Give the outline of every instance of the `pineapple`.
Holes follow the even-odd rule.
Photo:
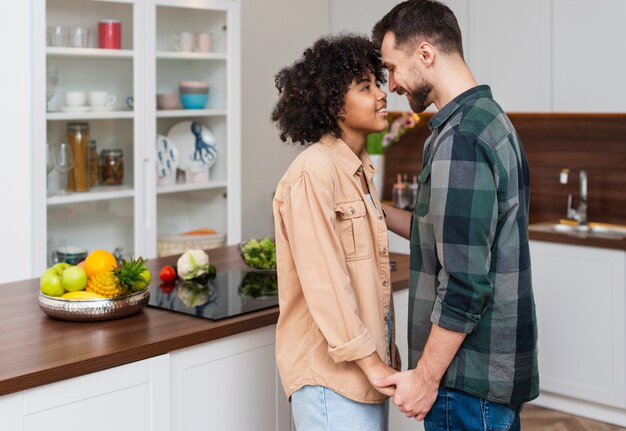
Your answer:
[[[130,294],[140,290],[146,287],[150,280],[150,274],[145,265],[145,259],[141,258],[128,260],[122,259],[121,267],[89,277],[85,291],[94,292],[109,298]]]

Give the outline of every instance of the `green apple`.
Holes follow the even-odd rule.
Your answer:
[[[84,290],[87,284],[87,278],[86,271],[82,267],[78,266],[70,266],[63,270],[61,275],[61,279],[62,287],[66,290],[71,292],[76,291]]]
[[[149,284],[151,280],[151,275],[150,271],[146,269],[140,275],[143,279],[144,281],[139,280],[134,282],[133,285],[137,290],[140,290],[146,288]]]
[[[62,295],[66,292],[61,283],[61,276],[57,272],[56,268],[48,268],[42,275],[40,279],[40,289],[42,293],[49,296],[53,296],[57,297]]]
[[[71,265],[65,262],[60,262],[51,267],[52,268],[56,270],[59,275],[67,268],[71,266]]]

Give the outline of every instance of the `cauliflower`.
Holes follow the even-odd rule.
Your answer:
[[[177,263],[177,271],[179,277],[185,280],[191,280],[209,272],[209,257],[203,250],[197,249],[191,249],[182,254]]]

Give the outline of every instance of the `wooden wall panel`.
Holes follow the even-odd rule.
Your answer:
[[[578,171],[583,168],[588,172],[589,220],[626,224],[626,114],[508,114],[521,138],[529,161],[531,172],[531,222],[554,220],[565,217],[568,193],[573,193],[575,206],[578,193]],[[387,150],[383,198],[390,201],[392,185],[398,172],[408,174],[410,178],[420,170],[424,142],[431,132],[426,125],[432,114],[422,114],[422,120],[417,127]],[[569,185],[559,184],[559,174],[562,168],[570,168]]]

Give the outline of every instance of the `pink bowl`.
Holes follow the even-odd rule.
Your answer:
[[[180,81],[179,86],[180,84],[180,87],[202,88],[207,88],[209,87],[208,83],[204,82],[194,81]]]

